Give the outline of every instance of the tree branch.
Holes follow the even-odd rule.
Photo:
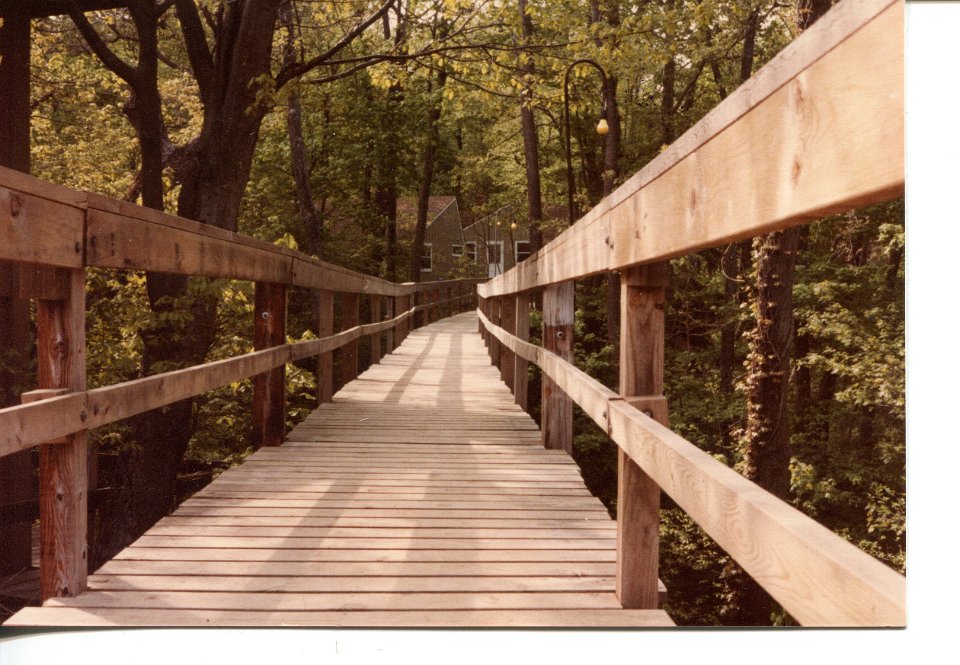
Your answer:
[[[110,50],[96,29],[92,26],[75,0],[68,0],[66,7],[68,13],[84,39],[95,54],[107,68],[127,83],[133,85],[137,78],[137,69],[125,62]]]
[[[357,25],[328,50],[310,60],[300,63],[293,63],[287,67],[283,67],[276,78],[276,83],[278,88],[293,79],[325,63],[353,41],[369,27],[381,19],[393,5],[396,0],[386,0],[382,6],[372,15]]]
[[[201,98],[206,104],[212,94],[214,78],[214,64],[196,5],[192,0],[174,0],[177,14],[186,46],[189,60],[199,87]]]

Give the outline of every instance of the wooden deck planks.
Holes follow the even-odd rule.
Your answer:
[[[41,608],[25,608],[8,625],[154,625],[473,626],[672,626],[665,612],[622,610],[614,594],[616,527],[601,503],[586,490],[575,463],[564,452],[542,449],[537,425],[518,407],[485,354],[473,313],[449,318],[412,332],[399,348],[323,404],[289,434],[283,447],[261,449],[190,499],[90,577],[90,589],[77,598],[52,600]]]

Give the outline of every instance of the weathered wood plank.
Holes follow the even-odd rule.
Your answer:
[[[84,264],[84,195],[6,168],[0,167],[0,260],[46,264],[68,268],[81,268]]]
[[[654,608],[658,606],[659,593],[658,589],[660,488],[621,448],[618,453],[617,532],[617,595],[624,607],[633,609]],[[669,273],[669,264],[664,262],[625,270],[621,275],[620,313],[620,391],[622,395],[662,395],[664,386],[665,296]]]
[[[283,443],[286,425],[286,404],[285,365],[281,364],[265,373],[255,375],[253,381],[253,429],[252,444],[255,449],[265,446],[278,446]],[[285,285],[258,281],[255,286],[254,321],[254,349],[259,350],[284,346],[286,341],[287,298]]]
[[[469,576],[448,576],[444,577],[416,576],[390,577],[380,571],[368,576],[341,576],[315,577],[285,574],[277,576],[257,575],[239,581],[234,573],[220,576],[210,575],[199,576],[194,573],[178,576],[163,575],[105,576],[98,575],[90,577],[90,589],[94,591],[219,592],[307,594],[349,594],[370,593],[413,594],[428,592],[447,593],[530,592],[605,592],[613,582],[613,577],[577,576],[561,575],[547,576],[537,573],[533,576],[518,575],[506,577],[468,575],[470,570],[461,570]]]
[[[86,588],[87,568],[87,440],[85,430],[68,435],[62,444],[40,446],[40,582],[41,600],[76,596]],[[55,300],[41,300],[37,302],[37,379],[40,389],[65,389],[82,392],[86,387],[85,308],[85,278],[82,268],[69,271],[66,298]]]
[[[325,338],[333,335],[334,327],[334,293],[326,289],[319,289],[316,294],[319,321],[318,322],[318,338]],[[322,404],[332,401],[333,393],[333,350],[319,353],[318,360],[319,379],[318,384],[318,401]]]
[[[573,361],[574,287],[573,281],[547,287],[543,293],[543,321],[542,330],[543,348],[568,363]],[[563,450],[572,455],[573,449],[573,403],[569,396],[548,376],[544,376],[542,382],[542,400],[541,423],[544,447]],[[490,320],[495,326],[498,321]]]
[[[528,377],[529,361],[514,352],[514,368],[513,391],[516,404],[524,411],[528,411]],[[526,342],[529,338],[529,315],[530,301],[529,294],[523,293],[515,296],[514,335],[520,340]]]
[[[411,627],[618,627],[661,627],[674,625],[666,613],[659,610],[552,610],[442,610],[342,612],[284,611],[186,611],[179,609],[61,608],[26,608],[6,623],[13,626],[48,625],[53,618],[60,625],[90,626],[142,625],[147,626],[264,626]]]
[[[399,574],[462,575],[465,569],[477,565],[472,571],[478,575],[487,574],[507,575],[523,571],[540,571],[544,574],[588,574],[613,575],[615,553],[614,548],[573,550],[503,550],[493,549],[477,551],[431,549],[418,550],[394,549],[362,550],[294,549],[277,550],[252,548],[235,549],[215,548],[146,547],[134,545],[123,551],[99,570],[98,574],[185,574],[192,572],[215,574],[233,569],[236,574],[253,574],[265,570],[302,575],[347,574],[359,575],[388,573]],[[236,562],[254,562],[258,564],[247,568],[232,568]],[[310,566],[287,568],[285,562],[301,562]],[[136,562],[138,566],[128,566],[125,562]],[[603,564],[597,566],[580,564]]]
[[[612,592],[521,592],[421,593],[393,594],[389,593],[337,594],[232,593],[214,592],[200,593],[182,592],[90,591],[65,604],[59,599],[49,600],[48,607],[141,608],[148,604],[167,608],[213,610],[245,610],[251,607],[269,607],[274,610],[351,610],[355,611],[398,610],[518,609],[620,609],[619,603]]]

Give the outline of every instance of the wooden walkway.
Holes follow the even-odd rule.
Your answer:
[[[490,363],[478,333],[475,313],[459,315],[414,331],[401,346],[311,414],[278,448],[263,448],[195,495],[89,578],[90,590],[75,598],[49,600],[44,607],[22,609],[6,625],[162,625],[463,626],[672,626],[661,610],[623,610],[614,594],[616,527],[599,501],[586,490],[575,463],[563,452],[542,449],[536,424],[518,407]]]

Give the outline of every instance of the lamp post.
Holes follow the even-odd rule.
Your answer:
[[[574,199],[573,193],[575,186],[572,167],[570,117],[569,102],[569,75],[574,67],[581,64],[588,64],[596,68],[600,75],[603,91],[607,90],[607,76],[601,66],[596,62],[590,59],[578,59],[570,64],[566,69],[564,76],[564,101],[566,162],[567,170],[567,194],[569,225],[575,222]],[[605,116],[605,102],[596,129],[601,136],[608,134],[609,128]]]

